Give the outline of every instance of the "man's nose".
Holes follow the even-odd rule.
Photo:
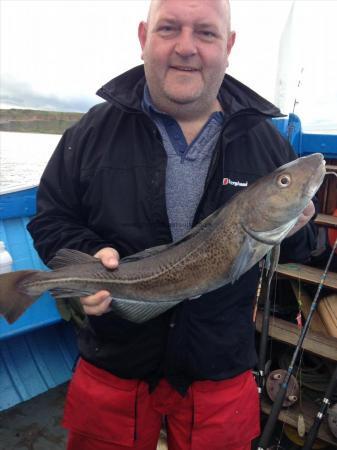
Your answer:
[[[197,51],[195,39],[195,37],[192,30],[186,29],[182,29],[180,34],[179,34],[177,42],[175,47],[175,51],[181,56],[185,57],[194,55]]]

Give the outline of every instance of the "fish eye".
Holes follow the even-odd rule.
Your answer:
[[[277,182],[278,186],[282,188],[287,187],[289,186],[291,182],[291,177],[289,176],[291,175],[285,174],[278,176]]]

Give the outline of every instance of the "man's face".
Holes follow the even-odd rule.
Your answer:
[[[146,77],[154,103],[162,107],[171,102],[179,105],[194,104],[198,107],[208,108],[211,103],[215,101],[228,64],[228,56],[235,40],[235,33],[230,33],[226,6],[222,0],[160,0],[152,6],[148,24],[141,23],[139,27],[139,38],[143,52],[142,56],[144,61]]]

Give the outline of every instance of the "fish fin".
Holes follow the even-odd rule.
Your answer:
[[[115,298],[113,298],[110,304],[110,309],[121,317],[132,322],[137,323],[142,323],[147,321],[156,317],[178,304],[182,300],[170,301],[155,301],[155,300],[144,302],[146,301]]]
[[[55,255],[48,263],[48,267],[49,267],[55,270],[70,265],[78,264],[89,263],[95,262],[100,263],[99,259],[85,253],[81,252],[77,250],[69,249],[60,249]]]
[[[274,246],[274,245],[279,243],[287,234],[297,221],[297,217],[289,222],[283,225],[272,230],[264,231],[257,231],[250,229],[243,224],[241,224],[242,227],[247,234],[257,241],[265,244]]]
[[[41,271],[29,270],[23,270],[1,274],[0,277],[0,315],[4,316],[8,323],[12,324],[14,322],[23,314],[25,310],[35,302],[39,298],[41,294],[35,295],[29,295],[20,288],[20,284],[24,282],[27,278],[36,273]]]
[[[188,241],[196,235],[200,233],[206,233],[205,239],[209,232],[213,232],[215,227],[216,227],[217,223],[223,222],[224,218],[221,214],[223,210],[223,207],[220,207],[211,214],[205,218],[195,226],[181,238],[173,243],[172,246],[174,246],[182,243]]]
[[[219,208],[210,215],[208,216],[195,226],[187,233],[180,239],[174,242],[173,245],[177,245],[187,241],[194,237],[195,235],[208,230],[213,231],[216,220],[223,209],[223,207]]]
[[[141,259],[156,255],[168,249],[176,246],[180,244],[189,240],[202,231],[206,231],[208,229],[211,231],[213,231],[214,222],[220,213],[222,208],[221,207],[194,227],[180,239],[176,241],[171,243],[149,248],[140,252],[134,254],[123,258],[120,260],[120,264],[122,263],[140,260]]]
[[[93,292],[91,291],[86,290],[82,289],[73,289],[59,288],[55,288],[49,289],[49,293],[56,299],[64,298],[77,297],[88,296],[93,294]]]
[[[267,244],[262,244],[256,245],[256,240],[247,235],[235,260],[229,273],[227,278],[228,282],[234,283],[242,274],[246,272],[258,261],[264,257],[267,252],[271,247]]]
[[[163,245],[152,247],[142,251],[123,258],[120,260],[120,264],[131,262],[146,258],[157,254],[160,253],[165,250],[173,244],[163,244]]]
[[[241,247],[240,251],[237,256],[228,276],[229,282],[233,283],[244,273],[249,261],[250,261],[253,251],[251,244],[251,240],[248,236],[244,241],[244,243]]]

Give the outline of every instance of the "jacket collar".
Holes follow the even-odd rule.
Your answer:
[[[230,118],[243,115],[247,117],[258,116],[263,116],[263,118],[279,117],[283,116],[277,107],[237,80],[226,73],[219,92],[219,99],[224,109],[231,112]],[[139,65],[111,80],[97,91],[97,95],[109,102],[126,111],[137,113],[143,113],[141,104],[143,96],[145,82],[144,65]]]
[[[139,65],[111,80],[100,88],[96,93],[98,96],[124,110],[135,112],[143,112],[142,109],[141,104],[143,96],[145,82],[144,65]]]

